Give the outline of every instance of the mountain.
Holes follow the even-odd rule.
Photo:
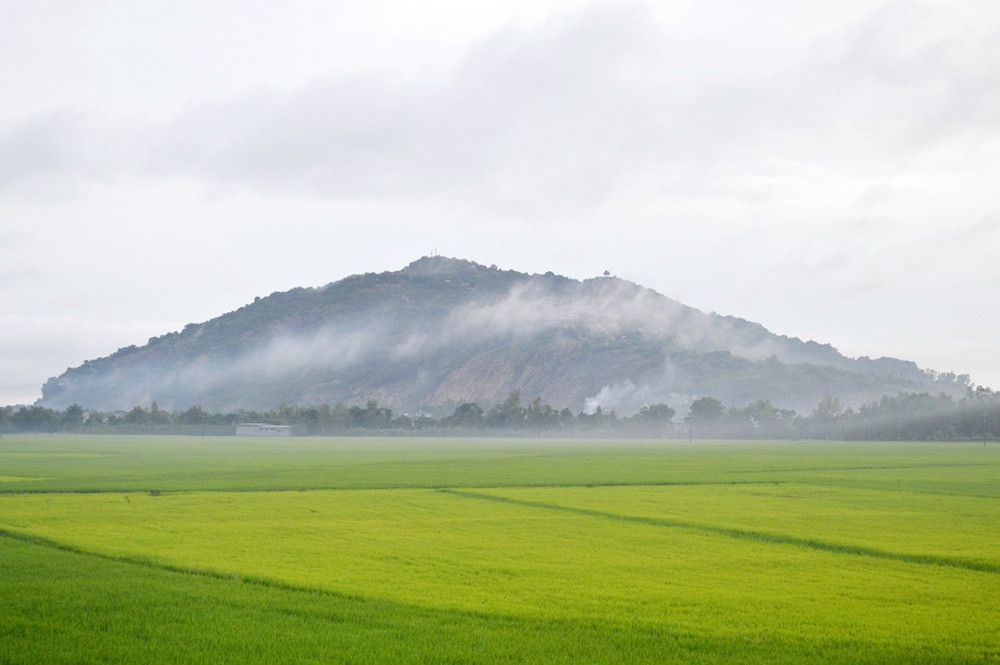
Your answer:
[[[371,399],[396,410],[441,413],[464,401],[497,404],[516,388],[529,400],[536,396],[555,407],[578,411],[602,406],[626,415],[647,404],[665,402],[677,408],[700,396],[711,395],[734,407],[764,398],[779,406],[808,413],[824,395],[836,397],[844,404],[854,404],[903,391],[963,393],[962,377],[925,372],[907,360],[847,358],[828,345],[776,335],[758,324],[737,318],[704,313],[634,283],[609,276],[578,281],[550,273],[530,275],[452,258],[424,257],[398,271],[352,276],[319,288],[300,288],[270,295],[224,315],[87,362],[45,382],[39,404],[57,409],[76,404],[99,410],[122,410],[156,401],[159,407],[176,411],[197,404],[208,410],[265,409],[279,405],[362,404]]]

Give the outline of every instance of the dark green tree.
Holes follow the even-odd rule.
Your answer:
[[[534,399],[525,410],[525,422],[527,426],[536,429],[546,429],[558,425],[559,421],[559,414],[549,404],[541,402],[541,396]]]
[[[794,411],[777,408],[767,400],[759,400],[741,409],[730,409],[727,414],[732,434],[741,438],[782,438],[793,436],[796,415]]]
[[[149,413],[139,405],[137,405],[124,415],[123,421],[131,425],[141,425],[146,424],[149,420]]]
[[[458,406],[451,415],[443,419],[442,423],[446,426],[457,427],[477,428],[483,426],[485,422],[484,414],[481,408],[477,403],[471,402],[467,402]]]
[[[633,419],[639,422],[654,423],[662,424],[671,422],[676,413],[674,409],[664,403],[659,403],[643,407],[633,416]]]
[[[721,420],[725,410],[723,403],[714,397],[706,396],[694,400],[689,408],[689,413],[686,420],[690,428],[689,436],[716,436],[720,431]]]
[[[63,413],[61,419],[63,429],[73,430],[77,429],[83,425],[85,420],[83,408],[77,404],[73,404],[66,409]]]
[[[204,425],[209,415],[201,406],[195,405],[180,414],[179,421],[184,424],[191,425]]]
[[[521,401],[520,390],[516,389],[509,394],[504,402],[491,408],[487,415],[487,424],[491,427],[503,429],[519,429],[523,427],[525,419],[525,409],[522,405]]]

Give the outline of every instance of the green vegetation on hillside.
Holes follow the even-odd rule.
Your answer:
[[[888,358],[846,358],[830,346],[778,335],[744,319],[704,313],[637,284],[608,276],[580,281],[554,275],[530,275],[443,257],[425,257],[398,271],[357,275],[317,288],[298,288],[264,297],[234,311],[89,361],[45,382],[39,406],[64,409],[75,404],[102,412],[151,407],[152,401],[173,412],[199,405],[210,411],[259,410],[280,405],[357,404],[373,398],[395,410],[414,412],[472,400],[493,406],[517,388],[556,407],[578,412],[604,391],[617,391],[620,401],[603,406],[627,412],[680,395],[713,395],[733,405],[767,400],[782,408],[807,409],[828,394],[852,405],[901,392],[962,395],[970,377],[922,371],[915,363]]]

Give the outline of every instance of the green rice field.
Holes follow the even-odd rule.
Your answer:
[[[0,437],[0,663],[1000,663],[1000,443],[713,442],[487,439],[8,436]]]

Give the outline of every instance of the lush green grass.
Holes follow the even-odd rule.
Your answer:
[[[1000,662],[1000,447],[965,444],[711,443],[363,439],[25,438],[0,438],[0,662]]]
[[[320,438],[263,439],[138,436],[7,436],[0,439],[0,491],[112,491],[329,489],[677,484],[797,482],[1000,497],[1000,444],[950,443],[711,442],[494,439]]]

